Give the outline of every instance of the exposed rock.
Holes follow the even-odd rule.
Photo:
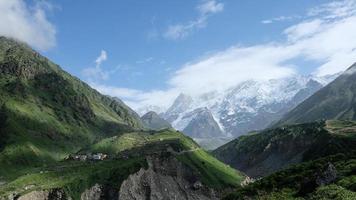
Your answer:
[[[323,169],[316,173],[311,177],[306,177],[305,181],[304,182],[301,186],[301,188],[299,192],[300,195],[304,195],[313,192],[313,191],[320,186],[322,186],[330,184],[336,180],[337,176],[337,171],[333,164],[332,163],[328,163]]]
[[[129,178],[123,182],[120,188],[119,197],[120,200],[147,199],[154,200],[162,199],[199,200],[218,199],[218,197],[213,190],[207,188],[198,180],[196,175],[184,165],[176,160],[174,157],[162,158],[151,158],[148,158],[149,165],[148,169],[142,169],[138,172],[129,176]]]
[[[244,180],[244,181],[241,182],[241,186],[245,186],[249,184],[254,182],[255,180],[254,179],[247,176],[246,177]]]
[[[118,198],[118,192],[119,187],[115,188],[110,187],[110,186],[96,184],[90,188],[85,190],[82,194],[81,196],[81,200],[117,200]]]
[[[51,189],[53,190],[45,191],[47,190],[37,191],[33,191],[29,193],[23,195],[17,198],[16,197],[12,199],[23,200],[71,200],[71,198],[67,196],[65,192],[61,189]]]
[[[191,118],[190,122],[188,124],[184,129],[183,132],[189,136],[195,138],[209,138],[220,137],[224,135],[218,124],[215,120],[209,109],[205,108],[198,108],[184,116],[186,118]]]
[[[100,200],[101,198],[102,192],[102,188],[99,184],[95,184],[94,186],[89,189],[85,190],[82,194],[81,196],[81,200]]]
[[[337,177],[337,173],[336,169],[332,163],[328,163],[328,164],[324,170],[320,173],[317,176],[316,180],[316,184],[320,186],[329,184],[333,182]]]

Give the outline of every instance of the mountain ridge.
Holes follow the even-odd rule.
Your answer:
[[[317,92],[304,101],[295,108],[289,112],[284,115],[279,122],[273,125],[277,126],[285,124],[298,123],[308,122],[317,120],[328,119],[355,120],[356,118],[355,109],[356,111],[356,103],[354,99],[354,96],[356,93],[354,81],[356,77],[355,70],[356,72],[356,63],[351,66],[343,73],[337,78],[333,81]]]

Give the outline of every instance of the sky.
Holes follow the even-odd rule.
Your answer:
[[[60,65],[63,69],[76,76],[104,94],[118,97],[134,108],[151,105],[167,108],[180,93],[195,95],[213,91],[223,91],[244,81],[252,79],[261,80],[286,77],[300,74],[320,76],[337,73],[344,70],[356,61],[356,0],[297,0],[172,0],[168,1],[164,0],[104,0],[75,0],[0,0],[0,35],[11,37],[25,42],[45,56]]]

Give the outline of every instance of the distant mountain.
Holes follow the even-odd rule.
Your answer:
[[[141,119],[145,126],[146,126],[151,129],[156,130],[158,130],[166,128],[172,128],[170,124],[170,123],[163,119],[156,113],[152,111],[150,111],[141,117]]]
[[[290,124],[308,122],[324,119],[356,120],[356,116],[356,72],[356,63],[347,70],[337,78],[329,84],[311,96],[285,115],[276,125],[277,126],[283,124]]]
[[[313,94],[335,78],[338,75],[330,75],[321,77],[297,75],[291,77],[261,81],[251,80],[243,82],[234,87],[224,91],[218,91],[192,97],[185,94],[180,94],[169,109],[160,115],[165,119],[171,123],[173,127],[184,132],[197,140],[206,142],[206,138],[225,138],[225,140],[247,133],[254,130],[260,130],[279,120],[284,114],[292,109],[301,102]],[[211,113],[211,115],[204,115],[210,119],[203,120],[201,115],[199,121],[194,119],[199,115],[194,115],[195,110],[205,109],[205,113]],[[208,126],[214,123],[214,135],[201,128]],[[199,126],[193,127],[192,120],[196,125],[198,121],[205,122],[210,121],[205,125],[199,122]],[[191,136],[191,132],[186,132],[194,129],[197,134]]]
[[[181,115],[183,113],[189,109],[193,101],[193,99],[189,96],[184,94],[180,94],[175,100],[170,108],[163,114],[162,113],[163,118],[167,120],[168,122],[172,123],[178,119]]]
[[[214,138],[221,137],[223,134],[218,124],[214,119],[209,109],[205,108],[199,108],[185,115],[184,117],[188,118],[192,118],[191,119],[187,125],[183,130],[184,133],[193,138]]]

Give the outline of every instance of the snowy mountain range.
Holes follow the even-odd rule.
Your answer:
[[[266,80],[262,81],[255,80],[251,80],[243,82],[230,89],[220,92],[211,92],[196,96],[190,96],[186,94],[180,94],[166,111],[161,113],[160,116],[172,124],[173,127],[183,132],[199,141],[209,139],[233,138],[251,131],[256,130],[264,129],[273,122],[279,120],[282,116],[311,95],[337,77],[337,74],[320,77],[308,75],[297,75],[287,78]]]

